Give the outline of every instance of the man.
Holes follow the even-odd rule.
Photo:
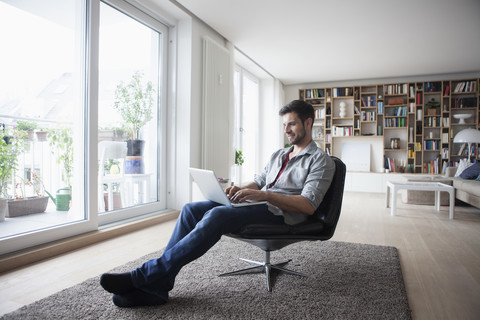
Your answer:
[[[168,244],[160,258],[148,261],[138,268],[130,272],[118,274],[103,274],[99,282],[104,289],[113,294],[113,303],[120,307],[129,307],[165,304],[168,300],[168,293],[174,286],[175,277],[183,266],[203,255],[225,234],[237,231],[247,224],[285,224],[293,225],[306,221],[309,215],[313,214],[321,202],[331,183],[335,170],[335,165],[332,159],[317,147],[311,136],[314,117],[314,108],[304,101],[295,100],[283,107],[279,113],[283,119],[284,130],[292,147],[278,150],[273,155],[261,174],[255,177],[254,181],[242,187],[234,186],[225,189],[232,202],[239,202],[247,200],[267,200],[268,204],[235,208],[208,201],[187,204],[183,208]]]

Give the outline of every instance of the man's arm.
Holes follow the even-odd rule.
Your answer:
[[[301,213],[309,215],[313,214],[315,210],[309,201],[301,195],[286,195],[274,192],[264,191],[258,190],[258,186],[254,183],[241,188],[237,187],[230,187],[232,188],[228,194],[232,202],[242,202],[248,200],[263,201],[267,201],[273,205],[285,211]]]

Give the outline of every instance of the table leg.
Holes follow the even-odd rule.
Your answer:
[[[435,209],[436,211],[440,211],[440,191],[435,191]]]
[[[389,200],[390,196],[391,188],[389,184],[387,182],[386,189],[386,193],[385,204],[386,208],[389,208],[390,206],[390,198]]]
[[[395,216],[396,214],[397,196],[397,191],[398,191],[395,185],[394,185],[392,189],[391,197],[392,202],[391,209],[391,216]]]
[[[449,219],[454,219],[454,209],[455,203],[454,190],[449,190],[450,199],[449,204]]]

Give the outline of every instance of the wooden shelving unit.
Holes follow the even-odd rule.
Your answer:
[[[336,138],[340,137],[350,139],[357,137],[383,137],[384,168],[394,172],[425,173],[440,174],[444,172],[446,166],[452,166],[469,153],[464,145],[453,143],[454,136],[460,131],[466,128],[479,128],[480,108],[479,79],[461,79],[418,82],[395,83],[329,88],[312,88],[299,90],[299,98],[313,104],[317,115],[314,123],[313,138],[322,149],[332,154]],[[474,145],[472,155],[478,157],[478,146]],[[468,117],[462,121],[459,117]]]

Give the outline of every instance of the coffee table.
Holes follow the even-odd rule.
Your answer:
[[[387,181],[386,186],[387,186],[386,195],[386,208],[391,207],[391,216],[396,216],[397,195],[398,191],[403,189],[406,190],[433,191],[435,191],[435,210],[440,211],[440,192],[448,192],[450,196],[449,203],[449,219],[454,219],[454,208],[455,202],[454,191],[454,187],[438,182],[403,182]],[[392,202],[390,207],[390,201]]]

